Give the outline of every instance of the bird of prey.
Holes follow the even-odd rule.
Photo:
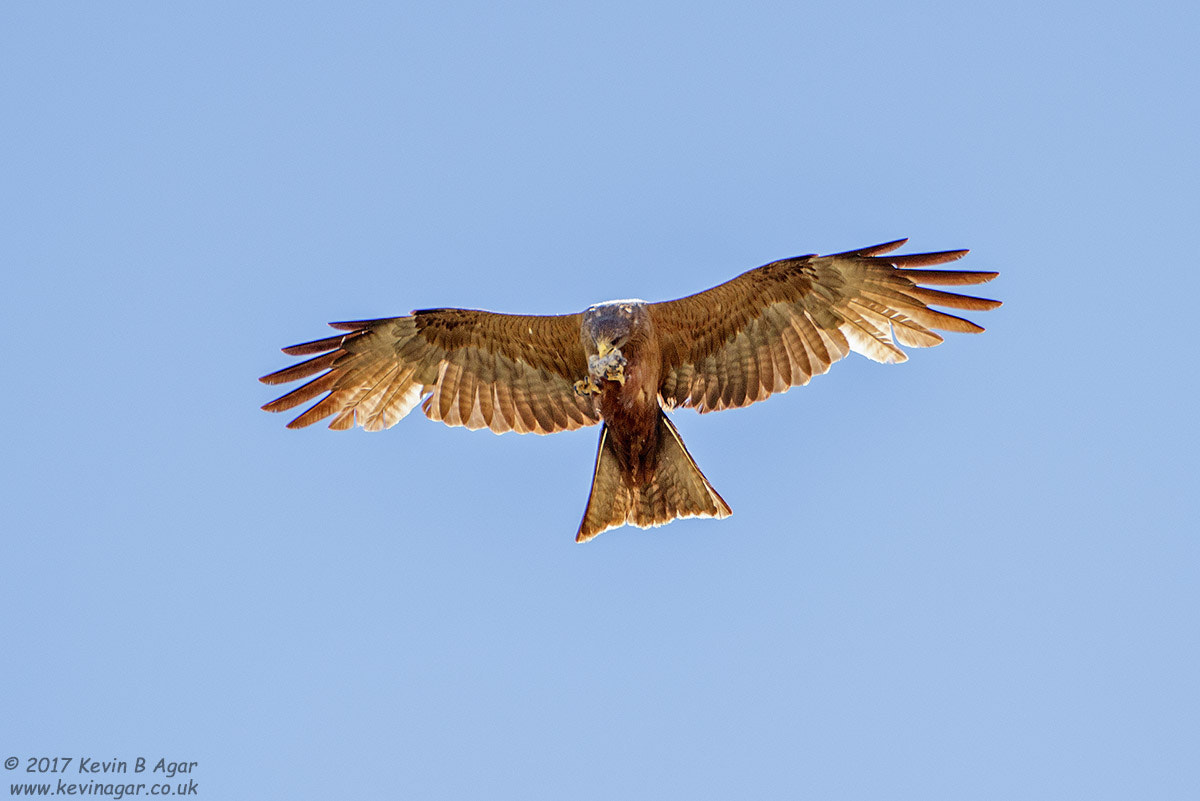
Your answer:
[[[576,538],[580,543],[619,525],[658,526],[680,517],[727,517],[732,511],[698,468],[664,410],[687,406],[701,413],[742,407],[807,382],[853,350],[877,362],[896,363],[908,358],[899,346],[928,347],[944,341],[935,331],[974,333],[984,330],[970,321],[929,307],[989,311],[1000,302],[932,289],[921,285],[972,285],[992,280],[996,272],[921,269],[961,259],[966,250],[887,256],[907,239],[830,255],[807,255],[772,262],[705,291],[672,301],[619,300],[596,304],[579,313],[554,316],[513,315],[454,308],[420,310],[406,316],[329,324],[344,333],[282,349],[286,354],[312,358],[260,378],[266,385],[312,379],[261,408],[277,413],[320,398],[287,426],[298,429],[332,416],[329,428],[376,431],[393,426],[419,403],[426,417],[454,426],[544,434],[602,424],[591,492]]]

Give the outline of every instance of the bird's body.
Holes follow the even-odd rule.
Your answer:
[[[659,409],[657,388],[661,377],[661,353],[653,345],[653,328],[644,301],[624,300],[598,304],[585,311],[580,335],[590,359],[594,350],[597,358],[589,363],[589,374],[596,386],[601,417],[609,427],[609,436],[624,468],[636,482],[644,482],[648,473],[653,470],[655,449],[658,443],[657,416]]]
[[[582,314],[581,341],[588,356],[588,377],[574,387],[579,394],[596,396],[603,424],[591,494],[576,540],[585,541],[613,526],[628,523],[644,527],[658,525],[679,517],[694,516],[726,517],[731,511],[696,466],[662,409],[659,393],[662,375],[662,356],[649,305],[639,300],[621,300],[593,305]]]
[[[426,416],[449,424],[503,431],[546,433],[603,423],[592,488],[577,538],[581,542],[619,525],[654,526],[687,516],[724,517],[731,511],[697,467],[664,410],[689,406],[703,412],[743,406],[808,381],[853,349],[877,361],[898,362],[907,358],[896,344],[926,347],[943,341],[932,329],[971,332],[983,330],[967,320],[930,309],[929,304],[979,310],[995,308],[999,302],[924,288],[917,283],[958,285],[987,282],[997,273],[912,269],[956,260],[966,250],[882,257],[905,240],[829,256],[807,256],[772,262],[704,292],[660,304],[628,299],[597,304],[579,314],[555,316],[509,315],[462,309],[423,310],[410,316],[330,324],[349,333],[283,349],[286,353],[314,358],[263,377],[270,385],[316,376],[306,384],[262,408],[278,412],[324,396],[288,426],[299,428],[333,415],[330,428],[345,429],[357,424],[371,431],[392,426],[420,401]]]

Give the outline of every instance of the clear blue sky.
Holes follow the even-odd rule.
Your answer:
[[[3,265],[4,534],[0,537],[0,756],[20,757],[22,769],[2,772],[4,793],[32,756],[196,759],[200,799],[513,798],[1127,799],[1200,797],[1200,578],[1195,339],[1199,16],[1193,3],[822,4],[564,4],[6,3],[0,11],[0,259]],[[965,266],[1002,272],[984,291],[1006,305],[976,318],[989,328],[886,367],[854,355],[811,384],[742,412],[673,416],[698,462],[734,510],[733,518],[609,532],[585,547],[572,543],[590,483],[597,429],[543,438],[449,429],[414,414],[386,433],[295,431],[257,408],[275,395],[255,378],[289,363],[278,347],[325,335],[324,323],[447,305],[552,314],[618,296],[662,300],[700,290],[777,257],[847,249],[907,235],[913,250],[971,247]]]

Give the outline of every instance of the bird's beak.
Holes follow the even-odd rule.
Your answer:
[[[614,350],[612,342],[605,340],[601,340],[597,343],[599,355],[601,358],[605,357]]]

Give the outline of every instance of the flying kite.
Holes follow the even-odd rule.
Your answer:
[[[321,398],[287,425],[298,429],[332,416],[331,430],[391,428],[420,402],[425,416],[448,425],[504,432],[547,434],[602,424],[590,497],[575,540],[584,542],[611,528],[629,524],[644,528],[687,517],[727,517],[732,511],[698,468],[664,410],[687,406],[703,413],[745,406],[809,381],[853,350],[877,362],[898,363],[908,358],[899,346],[930,347],[944,341],[935,331],[977,333],[984,328],[929,306],[978,311],[996,308],[1001,302],[920,286],[981,284],[995,278],[996,272],[917,269],[958,260],[967,250],[887,256],[907,239],[826,256],[810,255],[774,261],[703,292],[667,302],[621,300],[595,304],[581,313],[552,316],[513,315],[455,308],[419,310],[409,316],[329,323],[343,334],[283,348],[284,354],[313,357],[259,379],[269,385],[312,379],[262,408],[275,413]]]

